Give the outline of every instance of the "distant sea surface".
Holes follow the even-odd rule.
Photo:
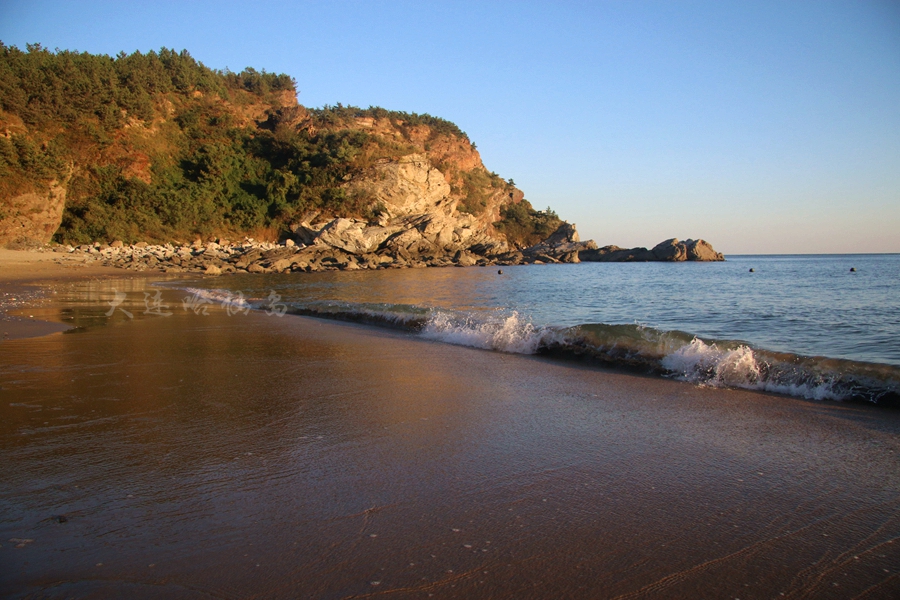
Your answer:
[[[267,275],[244,275],[179,283],[190,294],[260,309],[357,321],[402,328],[433,340],[505,352],[586,356],[607,364],[638,368],[707,385],[767,390],[815,399],[856,399],[895,403],[900,393],[900,255],[758,255],[728,256],[725,263],[590,263],[536,266],[486,267]]]

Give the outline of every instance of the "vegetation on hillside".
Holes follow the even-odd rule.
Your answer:
[[[501,220],[495,224],[496,228],[505,234],[509,242],[520,248],[532,246],[542,241],[555,232],[563,222],[554,211],[548,207],[545,211],[536,211],[526,199],[521,202],[507,205],[501,209]]]
[[[427,126],[430,130],[432,139],[444,135],[454,136],[469,141],[468,136],[455,124],[444,119],[427,114],[420,114],[389,110],[379,107],[370,107],[366,109],[353,106],[344,106],[340,103],[333,106],[327,105],[321,109],[313,109],[309,111],[319,126],[342,127],[355,125],[356,119],[365,118],[390,121],[392,125],[403,133],[405,138],[410,139],[410,129],[421,126]]]
[[[64,182],[68,191],[63,222],[54,239],[72,243],[119,239],[126,242],[184,240],[197,236],[246,234],[275,238],[310,211],[337,216],[370,216],[367,199],[346,193],[345,182],[373,168],[377,161],[419,151],[422,141],[412,135],[426,126],[429,137],[424,143],[449,136],[468,142],[467,135],[451,122],[430,115],[336,105],[310,111],[295,103],[296,83],[290,76],[247,68],[239,73],[209,69],[185,51],[134,52],[113,57],[28,46],[26,51],[0,44],[0,200],[29,192],[44,192],[52,182]],[[489,190],[512,188],[507,182],[480,169],[454,174],[460,182],[453,186],[462,210],[478,214],[486,204]],[[355,126],[357,119],[366,117],[388,122],[402,135],[398,138],[378,135]],[[529,229],[525,213],[503,228],[510,236]]]

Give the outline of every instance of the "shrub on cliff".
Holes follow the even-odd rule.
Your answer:
[[[536,211],[527,200],[523,200],[518,203],[506,205],[501,211],[501,220],[495,223],[495,227],[506,235],[509,242],[519,248],[524,248],[541,242],[554,232],[562,223],[557,214],[549,208],[545,211]]]
[[[327,105],[320,109],[314,109],[310,111],[312,117],[322,125],[335,127],[340,126],[354,126],[357,119],[364,118],[388,120],[404,134],[406,138],[410,138],[410,128],[421,126],[426,126],[430,128],[432,137],[444,135],[451,135],[469,141],[468,136],[455,124],[444,119],[426,114],[409,113],[401,111],[394,111],[372,106],[366,109],[353,106],[346,106],[339,103],[333,106]]]

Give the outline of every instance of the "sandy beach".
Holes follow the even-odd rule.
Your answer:
[[[287,315],[183,309],[183,292],[164,290],[162,314],[148,314],[139,301],[151,280],[129,272],[54,264],[50,259],[0,254],[2,293],[26,290],[26,284],[56,282],[52,293],[32,305],[21,330],[4,320],[5,341],[0,342],[0,450],[0,596],[15,598],[701,598],[896,598],[900,592],[900,412],[863,406],[709,388],[535,357],[483,351],[419,339],[404,333]],[[114,308],[108,302],[114,288],[138,299]]]
[[[40,305],[59,288],[70,285],[75,282],[88,280],[99,281],[111,279],[132,279],[144,275],[109,267],[86,264],[84,256],[63,253],[0,249],[0,339],[13,339],[39,336],[68,329],[67,325],[33,318],[23,311],[26,307],[33,308]]]

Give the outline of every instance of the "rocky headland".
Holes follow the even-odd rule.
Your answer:
[[[53,246],[54,250],[85,261],[134,269],[214,273],[254,273],[418,267],[568,263],[587,261],[643,261],[724,260],[703,240],[668,240],[651,249],[624,249],[581,241],[575,228],[550,210],[535,210],[514,183],[485,168],[474,143],[453,123],[428,115],[340,106],[309,109],[299,104],[293,78],[247,69],[239,74],[210,70],[181,51],[101,57],[30,47],[26,53],[0,44],[0,70],[13,93],[0,95],[0,245],[19,249]]]
[[[482,191],[482,209],[477,215],[460,209],[461,199],[449,181],[458,171],[446,166],[449,176],[435,167],[425,153],[413,153],[393,159],[381,159],[370,172],[351,178],[347,184],[353,194],[366,198],[368,218],[335,216],[313,209],[292,223],[279,242],[244,237],[236,242],[221,236],[195,239],[192,243],[125,243],[121,240],[73,245],[57,244],[52,251],[77,257],[84,262],[142,271],[149,269],[172,273],[186,272],[216,275],[231,273],[275,273],[373,269],[597,262],[690,261],[719,261],[725,258],[703,240],[666,240],[650,250],[645,248],[623,249],[613,245],[599,248],[594,241],[581,241],[575,225],[552,217],[556,230],[537,243],[528,246],[504,233],[501,214],[508,205],[527,204],[520,191],[510,186],[490,187]],[[466,143],[443,156],[444,166],[469,162],[472,169],[484,169],[476,152]],[[535,219],[548,214],[528,209]]]

